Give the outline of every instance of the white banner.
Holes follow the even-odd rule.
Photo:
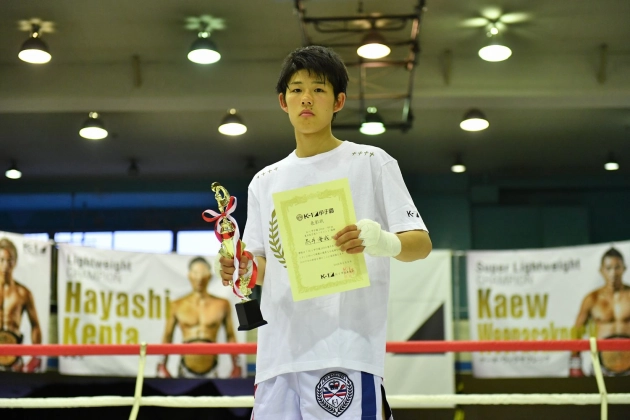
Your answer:
[[[49,339],[50,294],[51,288],[51,242],[30,239],[18,234],[9,233],[0,231],[0,303],[2,324],[0,328],[0,343],[47,344]],[[0,357],[0,371],[42,372],[46,369],[47,357],[30,358],[30,356],[18,358],[12,357]]]
[[[212,275],[205,291],[202,279],[207,277],[208,264],[213,264],[214,256],[207,256],[200,260],[193,256],[170,254],[155,254],[102,250],[70,245],[59,245],[58,280],[58,310],[59,342],[63,344],[127,344],[168,342],[170,334],[172,343],[193,342],[227,342],[228,334],[234,334],[237,342],[246,342],[245,332],[237,331],[238,322],[234,304],[240,301]],[[191,377],[226,377],[246,374],[245,355],[237,356],[240,373],[234,369],[231,355],[220,355],[215,368],[213,356],[169,356],[166,367],[170,376]],[[60,357],[59,370],[63,374],[136,376],[138,367],[138,356],[82,356],[84,357]],[[164,356],[148,356],[145,368],[146,376],[156,376]]]
[[[630,242],[621,242],[614,244],[605,244],[536,250],[502,251],[472,251],[467,253],[467,277],[470,329],[471,340],[558,340],[586,338],[590,335],[600,338],[630,337],[630,285],[623,285],[624,259],[630,257]],[[579,376],[593,373],[588,352],[573,355],[569,352],[488,352],[473,354],[473,374],[477,377],[554,377]],[[604,351],[601,355],[605,375],[622,375],[630,373],[630,353]]]
[[[452,340],[451,267],[451,251],[433,250],[427,259],[405,263],[392,259],[391,264],[391,284],[390,288],[387,341]],[[416,354],[412,355],[387,353],[385,365],[385,387],[389,395],[431,394],[454,394],[454,353],[436,354]],[[434,405],[438,407],[450,407],[453,405]]]

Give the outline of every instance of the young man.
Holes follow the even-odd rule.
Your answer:
[[[202,257],[195,257],[190,261],[189,266],[188,278],[192,287],[192,292],[185,296],[172,302],[163,337],[163,343],[172,343],[175,327],[180,326],[184,343],[209,342],[216,342],[217,336],[222,325],[225,329],[228,342],[236,342],[231,314],[232,306],[227,300],[210,295],[207,291],[207,287],[212,276],[212,271],[207,260]],[[187,378],[217,378],[217,355],[182,355],[177,376]],[[157,371],[157,376],[167,378],[171,376],[167,368],[168,355],[165,355],[162,363],[158,364]],[[238,357],[233,355],[233,368],[231,377],[241,377],[241,369],[238,363]]]
[[[576,330],[583,330],[589,321],[594,322],[597,339],[616,338],[630,338],[630,286],[624,284],[622,278],[626,268],[622,254],[616,248],[611,248],[603,254],[601,261],[600,272],[605,282],[604,286],[592,291],[583,299],[575,324]],[[599,353],[604,374],[608,376],[623,376],[630,375],[630,352],[620,352],[608,351]],[[570,361],[570,376],[583,376],[580,354],[579,352],[572,352],[572,357]]]
[[[20,329],[23,312],[26,312],[31,326],[31,344],[41,344],[42,336],[37,313],[33,296],[29,289],[14,279],[13,271],[17,263],[18,256],[17,249],[13,242],[7,238],[0,238],[0,344],[21,344],[23,339]],[[29,363],[25,365],[21,357],[7,356],[0,356],[0,371],[9,371],[38,372],[41,367],[41,359],[37,357],[32,357]]]
[[[425,226],[406,188],[396,161],[379,148],[339,140],[333,136],[331,129],[333,117],[344,107],[348,78],[347,71],[339,56],[329,49],[316,45],[295,50],[285,60],[277,85],[280,106],[288,115],[295,132],[296,148],[288,157],[264,169],[251,182],[248,193],[248,217],[243,241],[257,259],[260,280],[264,278],[260,311],[269,324],[258,329],[258,344],[255,404],[252,417],[258,420],[312,420],[338,417],[342,420],[391,418],[382,389],[386,335],[386,323],[389,281],[389,257],[409,261],[425,258],[431,250],[431,243]],[[348,178],[358,223],[340,228],[334,237],[340,250],[351,254],[364,253],[371,285],[366,288],[294,302],[280,246],[269,242],[270,224],[275,222],[272,194],[342,178]],[[221,258],[222,281],[226,286],[234,273],[233,260]],[[241,261],[240,276],[248,272],[247,261]]]

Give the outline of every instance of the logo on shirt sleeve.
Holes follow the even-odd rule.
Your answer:
[[[412,218],[420,218],[419,212],[415,211],[406,211],[408,217]]]
[[[354,387],[353,383],[346,374],[336,371],[324,375],[320,380],[315,389],[316,399],[321,408],[338,418],[347,410],[351,403],[354,395]]]

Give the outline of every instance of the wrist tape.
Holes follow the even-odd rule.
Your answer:
[[[400,240],[396,234],[382,230],[380,224],[374,221],[367,219],[362,219],[355,224],[360,231],[359,238],[363,240],[363,245],[367,254],[374,256],[394,257],[400,254],[402,246]]]

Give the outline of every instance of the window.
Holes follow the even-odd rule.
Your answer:
[[[172,251],[173,231],[116,231],[113,235],[113,249],[124,251],[144,252],[165,253],[169,253]]]
[[[28,234],[23,234],[24,237],[27,238],[36,240],[47,241],[49,240],[49,236],[48,233],[26,233]]]
[[[112,249],[112,239],[113,237],[112,232],[57,232],[54,236],[54,241],[58,243],[67,243],[101,249]]]
[[[177,254],[196,255],[214,255],[218,254],[221,245],[220,241],[216,238],[214,231],[181,231],[177,233]]]

